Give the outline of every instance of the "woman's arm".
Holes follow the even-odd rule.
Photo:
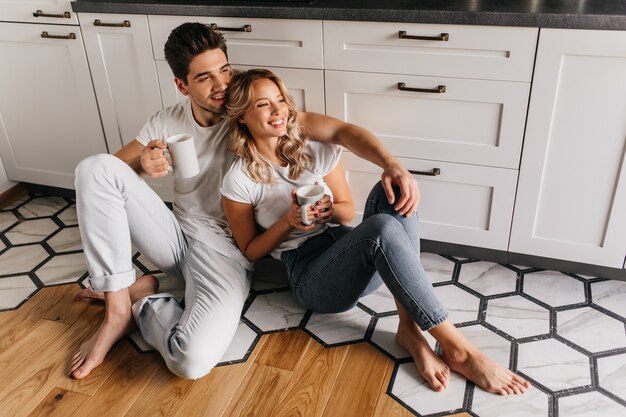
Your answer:
[[[355,210],[350,190],[346,180],[345,173],[340,161],[335,168],[323,178],[330,189],[333,195],[333,202],[327,194],[315,208],[315,214],[319,219],[318,223],[325,223],[329,221],[345,225],[351,222],[355,215]]]

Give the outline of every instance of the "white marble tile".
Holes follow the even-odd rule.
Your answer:
[[[66,226],[70,226],[77,225],[78,223],[76,209],[75,205],[74,205],[67,208],[57,215],[57,218],[63,222]]]
[[[483,295],[491,295],[516,291],[517,273],[505,267],[495,263],[487,262],[474,262],[470,263],[462,264],[459,277],[459,282],[465,285]]]
[[[598,365],[599,383],[600,386],[625,401],[626,401],[626,354],[622,354],[618,355],[610,356],[599,358],[597,361]]]
[[[172,277],[166,274],[162,273],[158,273],[154,275],[159,281],[159,292],[173,294],[179,303],[184,298],[185,284],[184,280],[178,278]],[[138,271],[137,274],[137,278],[143,274]]]
[[[487,307],[486,321],[492,325],[515,338],[521,338],[550,333],[550,315],[548,310],[533,302],[518,295],[501,298],[488,300]]]
[[[280,330],[297,327],[306,313],[306,309],[297,302],[289,290],[283,292],[260,295],[256,296],[253,302],[245,313],[245,317],[257,326],[261,330],[265,332],[268,331]]]
[[[87,271],[83,253],[75,253],[77,254],[61,255],[57,255],[47,262],[35,272],[41,281],[46,285],[51,285],[74,282],[77,282],[80,277]]]
[[[68,204],[62,197],[38,197],[25,204],[17,210],[25,218],[31,218],[51,216],[57,212]]]
[[[240,322],[233,338],[229,346],[220,361],[220,363],[242,360],[251,348],[258,335],[244,323]]]
[[[589,307],[585,307],[577,309],[557,312],[557,334],[591,352],[597,352],[624,347],[626,347],[626,336],[623,323],[596,310]]]
[[[589,392],[587,393],[569,396],[558,399],[559,416],[564,417],[622,417],[626,416],[626,408],[613,400],[597,392]]]
[[[307,330],[314,334],[320,339],[329,345],[354,341],[362,340],[364,337],[372,317],[360,308],[356,307],[346,312],[334,314],[326,314],[314,313],[309,320],[306,326]]]
[[[480,301],[477,297],[453,285],[446,285],[442,286],[434,287],[435,292],[449,313],[449,319],[454,323],[460,323],[477,320]]]
[[[6,247],[6,246],[3,241],[0,241],[0,251],[4,250]]]
[[[591,377],[588,357],[560,342],[553,339],[543,340],[520,344],[518,351],[518,361],[517,368],[522,372],[552,390],[560,390],[573,388],[591,384]]]
[[[481,417],[549,417],[549,395],[536,388],[532,387],[522,395],[506,395],[506,396],[489,393],[477,386],[474,391],[473,399],[471,408],[473,413]]]
[[[51,238],[47,242],[50,246],[56,253],[72,251],[82,250],[82,243],[80,235],[79,227],[71,227],[69,228],[65,228]]]
[[[591,283],[591,287],[592,299],[594,303],[615,313],[626,319],[626,282],[615,280]]]
[[[521,265],[515,265],[511,264],[510,266],[511,266],[521,271],[528,269],[530,269],[530,267]]]
[[[19,206],[30,199],[30,197],[31,196],[27,195],[20,198],[14,202],[4,207],[3,210],[8,210],[13,209]]]
[[[12,244],[21,244],[41,242],[54,232],[58,230],[59,227],[50,219],[38,219],[32,220],[24,221],[13,228],[5,234],[5,235]]]
[[[10,248],[0,256],[0,275],[24,273],[30,272],[34,267],[46,259],[50,255],[38,244],[33,245],[23,246]]]
[[[395,359],[410,358],[410,353],[396,343],[395,338],[399,321],[399,317],[396,315],[392,316],[378,318],[374,332],[371,338],[371,341],[382,350],[386,352]]]
[[[421,261],[423,266],[429,277],[430,281],[434,283],[450,281],[452,280],[455,264],[453,261],[436,254],[421,252]]]
[[[11,212],[0,212],[0,232],[6,230],[8,227],[12,225],[18,221],[17,217]]]
[[[394,300],[393,296],[385,284],[384,284],[375,291],[364,297],[359,300],[360,303],[377,313],[392,312],[398,310]]]
[[[0,279],[0,309],[5,309],[14,308],[36,291],[37,287],[28,276],[17,276],[15,277],[9,277]]]
[[[584,286],[583,282],[579,281],[574,278],[559,272],[551,271],[541,271],[537,272],[524,274],[523,292],[553,307],[585,302]]]
[[[509,368],[510,354],[510,342],[485,327],[481,325],[473,325],[471,326],[463,327],[459,329],[474,345],[495,362],[505,367]]]
[[[437,392],[433,391],[429,384],[419,375],[413,361],[399,366],[391,391],[396,396],[406,404],[418,413],[422,415],[455,411],[463,407],[465,390],[467,381],[457,373],[451,372],[449,377],[447,389],[442,392]]]

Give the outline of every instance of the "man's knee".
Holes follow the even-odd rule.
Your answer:
[[[75,169],[75,185],[77,190],[83,188],[83,186],[97,178],[102,176],[109,172],[111,167],[123,162],[113,155],[105,154],[96,154],[82,160]]]
[[[208,375],[211,371],[219,362],[225,352],[212,352],[209,344],[205,343],[200,346],[192,346],[180,354],[180,357],[168,364],[169,369],[178,376],[185,379],[198,379]]]

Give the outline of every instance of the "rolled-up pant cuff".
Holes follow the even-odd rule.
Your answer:
[[[112,292],[129,287],[134,283],[136,278],[134,269],[126,272],[106,276],[96,277],[90,277],[89,282],[92,289],[96,292]]]

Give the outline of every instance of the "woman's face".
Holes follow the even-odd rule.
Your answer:
[[[283,136],[287,133],[287,119],[289,114],[289,110],[287,104],[278,87],[273,81],[263,78],[255,81],[252,86],[252,104],[245,112],[240,122],[246,125],[254,139],[258,139],[275,138]]]

